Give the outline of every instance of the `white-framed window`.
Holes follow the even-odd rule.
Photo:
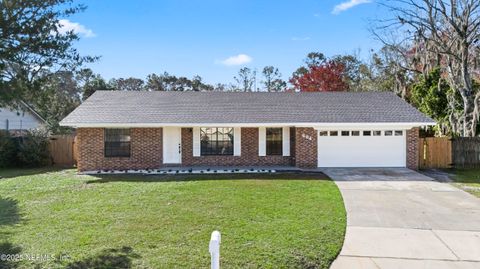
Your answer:
[[[330,131],[329,134],[331,136],[338,136],[338,131]]]
[[[395,130],[394,133],[395,136],[403,136],[403,130]]]
[[[200,130],[200,135],[201,149],[200,151],[202,156],[207,155],[233,155],[234,131],[232,127],[224,128],[217,128],[219,127],[211,128],[205,128],[201,127]]]
[[[368,130],[364,130],[366,131],[363,131],[363,136],[371,136],[372,135],[372,131]]]
[[[280,155],[281,156],[290,156],[290,127],[258,127],[258,156]]]
[[[385,136],[392,136],[393,135],[393,131],[391,130],[385,130],[384,133]]]
[[[131,142],[130,129],[104,129],[104,157],[130,157],[131,151]]]
[[[347,131],[343,130],[342,132],[341,130],[341,136],[350,136],[350,131]]]
[[[319,131],[319,136],[328,136],[328,131]]]
[[[360,136],[360,131],[351,131],[351,135],[354,136]]]
[[[282,148],[283,150],[283,140],[282,136],[283,132],[283,128],[266,128],[266,155],[282,155],[283,153]]]

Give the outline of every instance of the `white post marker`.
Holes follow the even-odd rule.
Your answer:
[[[209,251],[211,255],[211,269],[219,269],[220,267],[220,251],[221,235],[219,231],[213,231],[211,235],[211,239],[209,245]]]

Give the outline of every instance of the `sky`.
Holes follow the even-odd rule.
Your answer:
[[[288,79],[292,73],[300,66],[308,53],[314,51],[321,52],[328,56],[349,53],[359,53],[361,57],[367,57],[372,49],[377,49],[380,45],[372,36],[368,30],[370,21],[381,13],[380,7],[372,0],[204,0],[146,0],[138,1],[116,0],[85,0],[75,2],[86,5],[87,9],[83,12],[67,18],[61,21],[65,30],[74,29],[82,39],[74,46],[84,55],[102,56],[98,62],[87,66],[107,79],[123,77],[136,77],[145,79],[148,74],[167,72],[174,75],[191,77],[198,74],[208,83],[231,83],[240,68],[246,66],[256,70],[260,73],[264,66],[271,65],[278,67],[284,79]]]

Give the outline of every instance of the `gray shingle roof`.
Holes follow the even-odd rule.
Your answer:
[[[72,126],[91,124],[163,124],[254,123],[427,123],[433,123],[433,121],[391,92],[329,92],[307,93],[254,93],[232,92],[151,92],[97,91],[62,121],[61,125]]]

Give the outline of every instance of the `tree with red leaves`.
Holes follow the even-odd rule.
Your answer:
[[[340,62],[332,60],[326,60],[313,64],[309,64],[308,67],[304,67],[295,72],[290,80],[290,82],[294,88],[299,90],[302,92],[334,91],[344,91],[349,89],[348,84],[344,80],[346,70],[345,65]]]

